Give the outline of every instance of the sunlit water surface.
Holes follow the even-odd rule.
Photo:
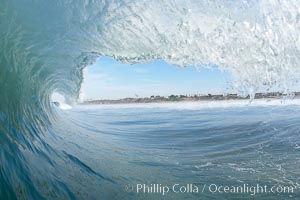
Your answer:
[[[118,105],[77,106],[62,113],[68,120],[61,120],[57,122],[61,130],[55,128],[49,142],[53,141],[53,145],[62,150],[72,162],[75,167],[70,169],[67,174],[72,174],[72,180],[81,182],[82,189],[86,190],[86,195],[92,197],[96,194],[100,197],[115,199],[122,198],[155,199],[159,198],[180,199],[184,198],[197,199],[250,199],[254,198],[275,199],[282,198],[297,199],[300,195],[297,190],[300,172],[300,120],[299,116],[300,106],[289,104],[259,102],[250,105],[246,102],[232,103],[204,103],[142,104]],[[212,184],[227,186],[238,186],[246,184],[256,186],[257,184],[270,186],[295,186],[294,194],[257,194],[253,197],[251,192],[240,194],[211,193],[208,187]],[[198,193],[187,192],[177,193],[171,191],[166,194],[144,193],[142,189],[137,193],[137,184],[162,184],[171,187],[175,184],[185,185],[193,184],[199,188]],[[127,193],[128,185],[133,191]],[[83,172],[88,175],[82,176]]]

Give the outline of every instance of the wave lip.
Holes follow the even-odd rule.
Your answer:
[[[0,34],[1,72],[2,85],[9,84],[8,91],[16,91],[20,87],[29,96],[36,95],[37,99],[48,97],[55,90],[65,94],[66,96],[77,99],[83,77],[82,69],[89,65],[102,55],[109,56],[121,61],[131,63],[146,62],[156,59],[162,59],[174,65],[183,66],[191,65],[199,67],[217,65],[222,70],[230,72],[234,78],[232,85],[239,90],[241,94],[253,93],[259,89],[266,89],[273,88],[288,94],[292,85],[298,82],[300,57],[300,4],[298,0],[282,1],[265,0],[261,1],[219,1],[215,2],[207,1],[180,0],[170,1],[111,1],[81,2],[77,1],[67,2],[56,0],[49,3],[43,2],[25,2],[19,1],[13,2],[5,2],[1,8]],[[21,95],[19,99],[24,99],[25,95]],[[11,80],[19,80],[17,84]],[[13,94],[10,99],[14,99]]]

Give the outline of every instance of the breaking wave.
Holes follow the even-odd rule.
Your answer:
[[[49,147],[45,141],[46,133],[60,120],[62,114],[54,108],[50,101],[51,96],[55,91],[64,94],[69,103],[75,102],[78,98],[83,75],[83,69],[101,56],[108,56],[126,63],[139,63],[159,59],[178,66],[208,67],[217,65],[221,70],[231,73],[234,78],[232,86],[242,95],[252,94],[261,89],[275,89],[284,93],[289,93],[292,86],[299,81],[300,72],[300,0],[283,1],[277,0],[246,0],[242,1],[226,0],[221,1],[195,0],[92,0],[31,0],[27,1],[17,0],[1,0],[0,13],[0,151],[0,196],[10,198],[46,198],[51,191],[47,191],[41,194],[37,185],[45,184],[34,178],[34,174],[44,175],[45,170],[37,167],[39,162],[50,162],[49,166],[53,166],[51,159],[44,159],[27,160],[33,155],[56,156],[54,147]],[[62,196],[74,197],[66,188]],[[63,187],[58,176],[53,182],[58,183]],[[33,185],[23,187],[28,180]],[[70,160],[77,162],[76,158],[68,156]]]

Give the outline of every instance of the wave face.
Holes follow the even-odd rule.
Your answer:
[[[287,92],[292,83],[298,80],[300,57],[300,4],[299,0],[284,1],[274,0],[248,1],[197,1],[193,0],[159,1],[75,1],[33,1],[27,2],[15,0],[9,2],[3,1],[1,8],[1,74],[11,80],[9,76],[18,77],[20,88],[30,85],[30,93],[45,95],[54,90],[59,90],[69,95],[77,95],[82,78],[81,69],[88,65],[101,55],[105,55],[128,63],[145,62],[155,59],[162,59],[175,65],[183,66],[192,65],[197,66],[217,64],[220,68],[233,74],[236,79],[236,87],[249,93],[249,88],[255,90],[261,87],[275,87]]]
[[[234,77],[234,86],[243,94],[250,94],[261,88],[275,88],[288,94],[290,86],[296,83],[300,74],[300,4],[298,0],[281,1],[277,0],[211,1],[179,0],[149,0],[145,1],[137,0],[101,0],[97,1],[81,0],[24,1],[20,0],[1,0],[0,17],[0,134],[1,155],[0,196],[13,199],[22,197],[35,198],[45,197],[46,193],[40,194],[36,185],[42,184],[35,178],[34,174],[44,175],[45,169],[36,167],[41,163],[46,163],[40,166],[51,166],[55,156],[59,157],[54,147],[50,147],[45,141],[46,134],[53,132],[53,127],[61,117],[51,106],[50,97],[53,92],[63,93],[71,101],[77,100],[82,80],[82,69],[92,63],[102,55],[109,56],[126,63],[148,62],[154,59],[162,59],[172,64],[180,66],[192,65],[201,67],[205,66],[218,65],[220,69],[230,72]],[[35,182],[31,187],[23,187],[27,181]],[[72,198],[72,195],[65,191],[60,195]],[[61,179],[52,177],[54,186]],[[42,153],[50,157],[38,159]],[[64,163],[57,158],[57,163]]]

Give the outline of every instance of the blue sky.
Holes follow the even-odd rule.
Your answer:
[[[116,99],[128,97],[133,97],[137,96],[142,97],[148,97],[152,95],[158,95],[167,96],[173,94],[205,94],[209,93],[216,94],[220,94],[226,91],[226,81],[229,76],[221,72],[218,68],[208,69],[203,68],[199,72],[193,67],[179,68],[160,60],[151,62],[152,63],[130,65],[119,62],[107,57],[101,57],[95,64],[87,68],[84,82],[82,87],[84,99]]]

